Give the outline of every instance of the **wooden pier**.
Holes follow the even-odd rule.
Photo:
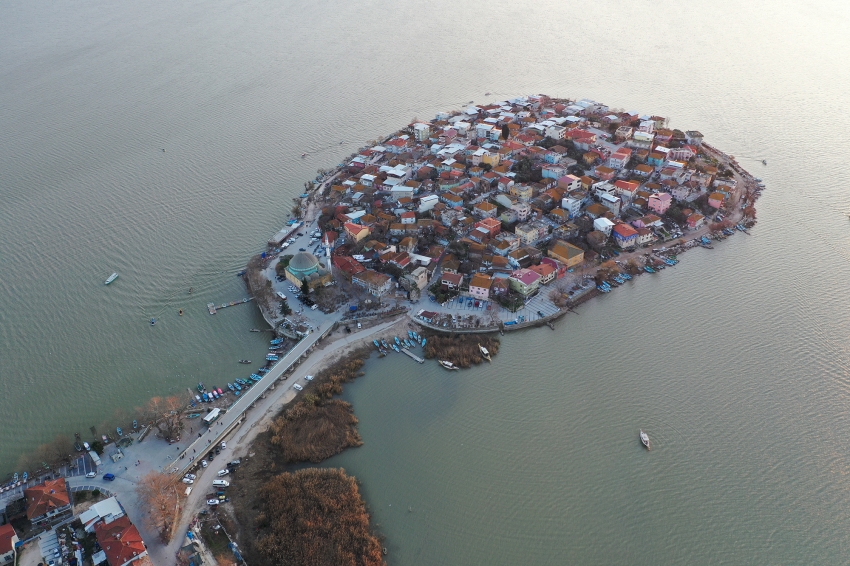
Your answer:
[[[414,354],[409,350],[406,348],[401,348],[401,352],[407,355],[415,361],[421,364],[424,363],[424,359]]]
[[[253,297],[248,297],[240,300],[232,301],[228,303],[223,303],[217,306],[213,303],[208,303],[207,306],[210,315],[215,315],[218,309],[223,309],[229,307],[247,303],[253,300]]]

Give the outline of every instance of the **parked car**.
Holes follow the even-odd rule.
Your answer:
[[[85,476],[87,478],[92,478],[96,477],[97,472],[93,471],[92,472],[88,472]]]
[[[361,322],[357,322],[357,327],[358,329],[362,329],[362,326]]]
[[[184,477],[182,480],[183,483],[188,484],[190,485],[194,483],[194,480],[191,479],[187,477]]]
[[[293,383],[293,388],[299,391],[303,390],[303,387],[299,384],[295,383],[294,385]]]
[[[207,504],[213,506],[217,505],[220,503],[218,499],[209,499],[211,500],[207,500]]]
[[[222,450],[226,449],[226,442],[222,441],[220,446]]]
[[[237,459],[230,462],[229,465],[230,466],[232,467],[237,466],[241,464],[241,460]]]
[[[112,481],[115,479],[115,475],[111,473],[106,473],[108,474],[104,474],[103,479],[107,481]]]
[[[191,474],[186,474],[185,477],[190,479],[195,480],[197,475],[189,473]]]
[[[201,462],[201,466],[204,468],[205,468],[209,465],[208,464],[206,460],[202,460]]]

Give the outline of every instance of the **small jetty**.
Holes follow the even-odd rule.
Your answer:
[[[253,300],[253,297],[247,297],[240,300],[232,301],[228,303],[223,303],[217,306],[213,303],[208,303],[207,306],[210,315],[215,315],[218,310],[238,305],[245,304]]]
[[[420,364],[424,363],[424,359],[414,354],[409,350],[407,348],[403,348],[402,347],[401,352],[405,354],[411,358],[415,361]]]

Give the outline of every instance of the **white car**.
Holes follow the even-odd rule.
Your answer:
[[[195,474],[186,474],[185,477],[189,479],[193,480],[197,479]]]
[[[362,329],[362,324],[359,322],[357,322],[357,327],[358,329]]]
[[[312,375],[306,375],[305,378],[308,381],[312,381],[314,378],[314,376]]]
[[[224,442],[221,442],[220,446],[222,450],[226,449],[226,442],[222,441]]]
[[[206,460],[202,460],[201,463],[202,467],[205,468],[209,465],[208,464]]]
[[[194,483],[194,480],[187,477],[184,477],[182,480],[183,483],[188,484],[190,485]]]
[[[229,474],[230,472],[228,469],[218,470],[217,475],[218,477],[222,477]]]
[[[217,505],[220,503],[218,499],[209,499],[211,500],[207,500],[207,504],[213,506]]]
[[[299,391],[303,390],[303,388],[299,383],[298,385],[297,383],[293,385],[293,388]]]
[[[97,473],[98,472],[93,471],[92,472],[88,472],[85,476],[87,478],[95,478]]]

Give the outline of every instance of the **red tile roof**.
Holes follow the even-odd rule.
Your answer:
[[[146,547],[137,529],[125,515],[109,523],[100,522],[95,525],[95,533],[97,540],[107,557],[108,563],[112,566],[120,566],[147,551]]]
[[[23,491],[27,504],[26,514],[29,519],[42,516],[51,511],[69,505],[70,502],[64,477],[56,480],[48,480],[43,483]]]
[[[16,536],[16,533],[13,527],[9,523],[4,525],[0,526],[0,555],[6,554],[12,550],[13,546],[12,538]]]

